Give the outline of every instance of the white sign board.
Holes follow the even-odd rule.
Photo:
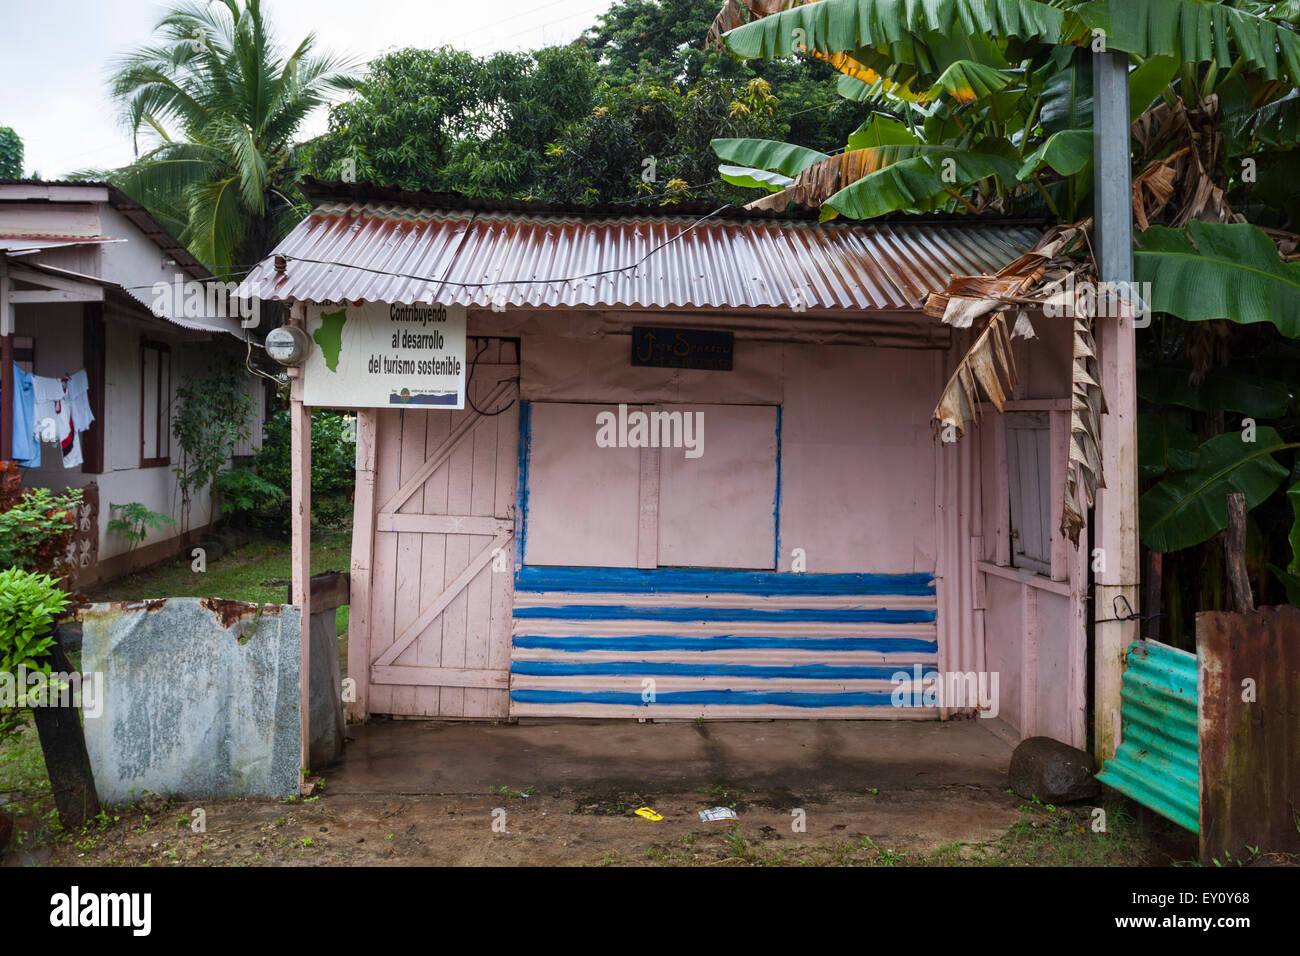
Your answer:
[[[303,367],[305,405],[344,408],[411,406],[451,409],[464,409],[466,338],[466,311],[464,306],[410,305],[367,303],[363,305],[310,306],[306,315],[306,331],[313,344]]]

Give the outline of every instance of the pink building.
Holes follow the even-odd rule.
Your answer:
[[[940,718],[981,713],[1010,740],[1038,733],[1086,746],[1088,528],[1078,549],[1058,532],[1070,428],[1071,323],[1035,316],[1036,339],[1014,341],[1020,381],[1004,415],[989,414],[958,443],[944,442],[932,424],[937,398],[974,335],[922,314],[923,299],[956,275],[992,273],[1029,249],[1043,232],[1041,223],[946,217],[836,223],[690,206],[580,209],[308,182],[316,208],[247,281],[263,297],[292,303],[293,323],[316,329],[322,314],[377,303],[466,309],[468,401],[463,411],[413,404],[359,410],[349,672],[358,685],[352,714],[494,719],[545,715],[656,718]],[[306,510],[296,524],[298,601],[306,604]],[[309,461],[301,461],[296,498],[305,510]],[[296,398],[313,393],[299,375]]]

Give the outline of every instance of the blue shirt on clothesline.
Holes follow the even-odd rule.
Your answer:
[[[41,451],[40,444],[35,435],[35,397],[32,376],[14,363],[13,376],[14,375],[12,457],[16,463],[24,467],[41,467]]]

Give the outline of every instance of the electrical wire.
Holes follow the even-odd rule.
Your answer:
[[[425,276],[353,264],[335,260],[318,259],[281,253],[281,257],[287,262],[296,261],[360,271],[387,277],[401,278],[443,286],[452,286],[465,289],[497,288],[503,286],[567,283],[602,277],[637,269],[654,255],[672,243],[680,239],[710,219],[733,207],[732,203],[727,203],[696,220],[680,232],[658,244],[634,262],[624,265],[567,277],[531,278],[511,279],[481,282],[462,282],[445,279],[433,280]]]
[[[489,339],[484,337],[481,346],[471,362],[466,384],[466,400],[472,410],[484,417],[492,417],[499,415],[508,410],[515,404],[516,399],[512,398],[508,404],[493,412],[485,412],[477,407],[472,398],[472,383],[475,369],[480,358],[487,347]],[[509,380],[517,383],[519,378]]]

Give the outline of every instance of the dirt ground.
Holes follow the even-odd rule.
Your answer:
[[[3,865],[251,866],[424,865],[490,866],[1005,865],[1170,865],[1195,858],[1195,838],[1158,818],[1137,820],[1134,806],[1119,798],[1104,803],[1106,830],[1094,829],[1095,805],[1053,806],[1009,793],[1005,773],[1011,747],[979,722],[862,722],[812,721],[640,723],[628,721],[484,723],[437,721],[378,721],[350,727],[346,759],[312,780],[312,793],[286,800],[193,801],[148,794],[131,806],[110,809],[82,832],[60,832],[47,787],[0,797],[17,816],[19,834]],[[698,812],[719,806],[732,809],[737,819],[704,822]],[[663,819],[649,820],[635,812],[649,806]]]
[[[1036,807],[1006,793],[975,788],[872,793],[707,790],[672,794],[567,791],[473,795],[328,795],[328,781],[322,794],[295,801],[241,801],[204,805],[149,797],[134,807],[110,811],[107,820],[85,832],[14,848],[5,865],[95,866],[242,865],[464,865],[473,866],[851,864],[866,865],[1068,863],[1170,863],[1177,858],[1154,843],[1135,843],[1132,834],[1090,834],[1087,810]],[[701,822],[697,811],[715,806],[734,807],[738,821]],[[658,823],[634,815],[647,804],[664,817]],[[803,809],[804,832],[797,832],[793,809]],[[205,832],[195,832],[196,810],[204,811]]]

